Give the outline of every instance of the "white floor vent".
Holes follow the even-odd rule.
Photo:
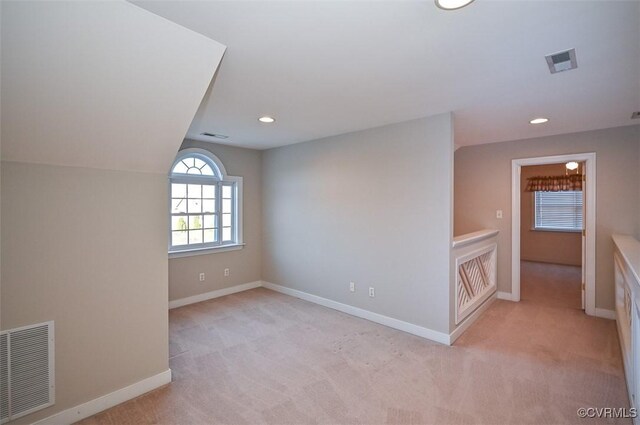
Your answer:
[[[0,423],[4,423],[44,408],[54,404],[54,322],[45,323],[13,329],[0,332]]]

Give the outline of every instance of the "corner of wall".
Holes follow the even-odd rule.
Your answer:
[[[263,244],[262,279],[295,290],[448,334],[449,326],[449,252],[452,235],[453,124],[451,112],[438,115],[330,137],[315,141],[280,147],[263,152]],[[363,290],[351,296],[345,286],[351,279],[363,287],[374,286],[380,294],[372,301]],[[397,222],[396,231],[386,237],[370,231],[382,222]],[[403,269],[403,273],[394,273],[391,266],[372,269],[366,264],[392,264]],[[379,199],[386,196],[394,201],[390,208],[379,208]],[[392,181],[413,183],[395,186]],[[345,243],[336,244],[336,236]],[[386,173],[372,172],[385,168]]]
[[[245,245],[241,249],[225,252],[219,252],[169,259],[169,300],[173,305],[192,300],[235,287],[249,284],[262,280],[262,212],[261,205],[262,193],[261,152],[253,149],[189,139],[185,139],[179,150],[191,148],[203,149],[213,154],[221,161],[229,175],[239,176],[243,177],[243,241]],[[204,282],[199,281],[199,273],[205,273],[206,278]],[[230,275],[225,277],[224,272],[226,268],[230,268]]]

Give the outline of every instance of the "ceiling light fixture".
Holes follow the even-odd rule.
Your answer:
[[[460,9],[468,5],[475,0],[435,0],[435,3],[438,8],[445,10],[455,10]]]
[[[565,163],[565,166],[567,169],[572,171],[578,169],[579,165],[578,162],[572,161]]]
[[[549,121],[547,118],[539,117],[541,118],[537,118],[530,120],[530,124],[541,124],[545,123]]]
[[[275,122],[275,119],[273,117],[267,116],[263,116],[258,119],[258,120],[263,123],[271,123]]]

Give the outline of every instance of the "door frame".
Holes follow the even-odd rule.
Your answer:
[[[584,162],[586,171],[586,181],[583,186],[586,212],[585,221],[586,226],[585,249],[586,264],[584,266],[585,274],[584,278],[585,284],[585,313],[592,316],[596,316],[595,298],[596,220],[596,152],[526,158],[512,160],[512,224],[511,228],[512,236],[512,285],[511,300],[516,302],[520,301],[520,250],[521,202],[521,184],[520,180],[521,170],[523,166],[563,163],[571,161]]]

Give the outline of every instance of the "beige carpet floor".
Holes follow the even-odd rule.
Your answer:
[[[451,348],[424,339],[261,288],[177,309],[170,311],[170,364],[175,381],[170,385],[96,415],[82,424],[498,424],[565,424],[632,423],[628,420],[579,419],[576,414],[578,407],[629,407],[614,321],[586,316],[579,308],[579,269],[572,267],[522,263],[522,302],[496,301],[474,325]]]
[[[565,266],[524,261],[521,264],[521,298],[538,306],[553,307],[562,307],[581,310],[581,267]]]

